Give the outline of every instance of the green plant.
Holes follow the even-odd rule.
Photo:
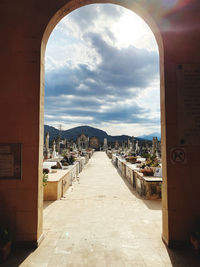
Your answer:
[[[67,151],[63,151],[65,152],[62,152],[62,157],[66,159],[67,159],[68,155]]]
[[[146,153],[144,153],[140,156],[143,158],[147,158],[146,159],[150,158],[150,154]]]
[[[146,165],[144,162],[141,166],[141,169],[143,169],[147,166]]]
[[[146,166],[150,167],[152,165],[153,161],[151,160],[147,160],[146,162]]]
[[[155,154],[154,154],[149,158],[153,161],[157,159],[155,158],[157,158]]]
[[[71,155],[69,159],[69,164],[72,165],[75,161],[75,159],[73,155]]]
[[[2,246],[6,244],[6,243],[11,241],[12,239],[11,231],[10,230],[7,226],[3,225],[0,225],[0,245]]]
[[[156,160],[152,165],[152,167],[158,167],[159,165],[159,164]]]
[[[43,186],[46,186],[47,185],[48,177],[48,173],[44,172],[43,173]]]

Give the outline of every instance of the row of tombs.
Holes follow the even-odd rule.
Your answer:
[[[92,156],[94,152],[94,150],[89,150],[84,152],[84,154],[77,156],[74,162],[70,165],[66,167],[65,166],[60,169],[51,169],[50,166],[50,162],[45,162],[43,165],[43,173],[47,168],[49,169],[47,176],[46,174],[46,179],[43,179],[44,191],[44,201],[53,201],[62,198],[68,189],[78,177],[79,173],[81,172]],[[49,163],[49,168],[48,166],[47,163]]]
[[[121,156],[116,154],[115,152],[107,151],[107,154],[116,168],[117,168],[120,173],[132,186],[136,191],[142,198],[150,200],[161,199],[162,179],[162,168],[153,168],[151,176],[146,176],[144,172],[141,172],[140,168],[140,164],[136,162],[134,164],[130,162],[125,158],[121,157]],[[138,162],[144,161],[146,160],[142,158],[138,158]]]

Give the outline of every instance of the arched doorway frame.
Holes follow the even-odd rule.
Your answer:
[[[163,174],[163,178],[164,186],[162,190],[162,195],[165,207],[167,206],[168,197],[167,192],[167,177],[166,150],[165,113],[165,105],[164,107],[165,99],[165,94],[164,71],[164,49],[161,31],[160,32],[159,26],[150,14],[150,10],[148,11],[141,6],[142,5],[135,1],[128,1],[124,2],[123,0],[114,1],[116,0],[88,0],[84,1],[71,1],[67,3],[61,8],[51,17],[47,26],[44,32],[41,45],[41,63],[40,86],[40,129],[42,129],[44,124],[44,71],[45,51],[48,40],[54,28],[59,22],[63,18],[73,11],[83,6],[86,6],[92,4],[113,4],[121,6],[128,9],[132,11],[142,18],[147,24],[150,28],[154,35],[158,45],[159,53],[160,79],[160,99],[161,121],[161,134],[162,152]],[[165,243],[168,244],[168,229],[168,218],[166,214],[167,213],[163,213],[163,217],[162,221],[163,225],[163,233],[166,232],[162,236]],[[40,139],[40,144],[43,143],[43,137],[41,141]]]

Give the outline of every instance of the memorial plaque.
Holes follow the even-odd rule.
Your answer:
[[[178,101],[178,121],[179,143],[181,145],[191,145],[200,146],[200,64],[178,64],[177,67],[177,77],[178,93],[177,97]]]
[[[154,177],[162,177],[162,168],[156,168],[155,170]]]
[[[21,157],[21,144],[0,144],[0,179],[20,179],[22,178],[21,165],[22,162]]]

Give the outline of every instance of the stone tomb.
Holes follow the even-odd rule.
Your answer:
[[[141,173],[139,172],[139,168],[137,168],[137,164],[131,164],[124,159],[119,156],[116,156],[114,153],[112,156],[112,161],[118,169],[122,176],[127,179],[127,180],[135,189],[140,196],[146,199],[159,199],[161,198],[161,194],[162,178],[157,176],[146,177]],[[159,171],[157,175],[161,173]]]

